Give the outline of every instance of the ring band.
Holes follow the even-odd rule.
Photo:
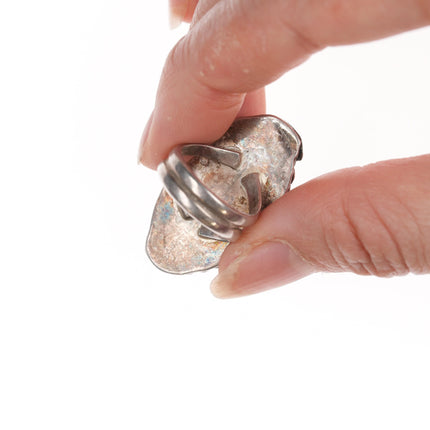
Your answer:
[[[188,214],[199,222],[218,237],[230,242],[237,240],[243,228],[255,223],[262,206],[260,179],[258,173],[251,173],[242,178],[241,183],[248,196],[249,213],[245,213],[232,207],[211,191],[198,179],[185,160],[185,156],[200,156],[223,164],[235,169],[241,164],[241,154],[234,151],[201,144],[176,145],[165,161],[159,165],[158,170],[166,190],[176,203]]]

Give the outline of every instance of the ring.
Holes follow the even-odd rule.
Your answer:
[[[302,143],[299,135],[289,124],[271,114],[237,119],[223,136],[211,145],[187,144],[176,146],[158,168],[164,187],[155,205],[146,245],[147,254],[153,263],[160,269],[169,273],[181,274],[204,270],[216,267],[228,243],[238,239],[242,230],[255,222],[263,209],[281,197],[288,191],[294,178],[295,162],[302,158]]]
[[[237,169],[241,161],[241,154],[228,149],[224,149],[206,145],[194,144],[178,145],[173,149],[166,160],[157,168],[166,190],[172,198],[182,209],[187,214],[199,222],[217,238],[231,242],[237,240],[242,228],[254,224],[262,207],[261,186],[258,172],[249,173],[241,179],[241,183],[246,192],[248,199],[249,213],[245,213],[232,207],[210,190],[198,179],[185,160],[185,156],[197,156],[218,162],[233,169]],[[204,236],[208,236],[207,232]]]

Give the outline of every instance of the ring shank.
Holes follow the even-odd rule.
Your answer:
[[[243,228],[252,224],[256,221],[262,205],[260,181],[258,173],[252,173],[242,178],[242,184],[248,194],[249,214],[239,211],[229,205],[205,186],[196,176],[185,160],[185,156],[201,156],[221,163],[235,169],[240,165],[240,154],[234,151],[228,150],[206,145],[192,144],[188,145],[179,145],[173,149],[166,160],[158,166],[158,171],[163,181],[165,189],[177,204],[187,213],[222,239],[229,241],[237,240]]]

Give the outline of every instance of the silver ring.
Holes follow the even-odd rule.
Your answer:
[[[230,242],[237,240],[243,228],[255,223],[262,206],[260,178],[259,173],[250,173],[242,178],[241,183],[247,193],[249,213],[236,210],[207,188],[195,175],[186,162],[185,156],[200,156],[218,162],[234,169],[238,168],[241,162],[241,154],[234,151],[201,144],[188,144],[175,147],[164,162],[159,165],[158,170],[166,190],[175,202],[188,214],[217,237]]]
[[[147,253],[153,263],[159,268],[169,273],[183,274],[216,267],[228,243],[237,239],[243,228],[255,222],[260,211],[284,195],[289,189],[294,176],[295,162],[302,158],[302,143],[299,135],[289,124],[276,117],[268,115],[237,119],[223,136],[211,145],[188,144],[175,148],[158,169],[165,185],[155,205],[146,247]]]

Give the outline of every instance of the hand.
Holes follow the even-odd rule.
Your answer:
[[[237,116],[261,114],[265,111],[264,86],[299,64],[324,47],[372,40],[430,24],[430,0],[325,0],[303,1],[291,0],[171,0],[172,11],[183,20],[193,19],[188,35],[179,42],[169,55],[161,79],[154,111],[142,137],[140,157],[143,164],[153,168],[166,157],[172,147],[181,143],[211,143],[221,136]],[[361,168],[345,169],[315,179],[293,190],[263,211],[257,223],[244,232],[239,241],[228,246],[220,261],[219,274],[212,284],[212,292],[218,297],[233,297],[257,292],[294,281],[317,271],[351,272],[381,276],[401,275],[407,273],[430,273],[430,154],[419,157],[383,162]]]

